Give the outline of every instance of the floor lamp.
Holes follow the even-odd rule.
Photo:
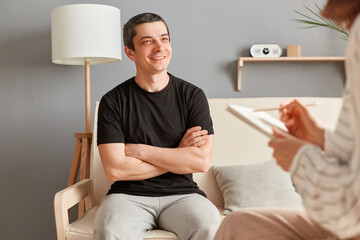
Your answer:
[[[91,129],[90,90],[90,64],[102,64],[114,62],[121,60],[121,34],[120,11],[118,8],[106,5],[92,4],[73,4],[53,8],[51,14],[51,29],[52,51],[52,62],[57,64],[74,65],[85,65],[85,109],[86,133],[75,133],[76,143],[68,181],[68,186],[76,183],[80,169],[80,181],[90,177],[90,153],[92,136]],[[83,201],[79,206],[79,216],[83,214],[84,204]]]

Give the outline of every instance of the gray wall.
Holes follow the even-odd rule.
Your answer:
[[[40,0],[29,1],[25,0],[13,1],[0,0],[0,195],[0,239],[55,239],[55,229],[53,211],[53,195],[66,185],[75,142],[73,132],[84,132],[84,68],[80,66],[65,66],[51,63],[50,24],[50,10],[57,6],[86,1]],[[246,64],[243,75],[243,91],[239,92],[235,91],[236,81],[236,61],[239,56],[248,56],[249,46],[254,43],[277,43],[284,47],[289,44],[298,44],[302,46],[304,56],[324,56],[328,55],[341,56],[345,51],[345,41],[341,40],[335,32],[319,29],[303,30],[297,29],[298,25],[291,20],[295,16],[293,9],[303,10],[302,3],[312,7],[312,1],[266,0],[225,0],[221,1],[195,0],[171,1],[167,0],[99,1],[89,0],[85,3],[99,3],[112,5],[121,9],[121,20],[123,25],[131,16],[141,12],[148,11],[159,13],[168,23],[172,37],[173,55],[170,72],[203,88],[208,97],[304,96],[341,96],[344,72],[341,64],[329,63],[258,63]],[[116,63],[91,67],[92,104],[109,90],[134,74],[134,67],[123,52],[123,60]]]

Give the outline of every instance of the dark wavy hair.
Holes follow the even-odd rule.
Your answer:
[[[134,49],[133,38],[135,37],[136,33],[135,27],[139,25],[144,23],[148,23],[160,21],[164,23],[165,24],[170,40],[170,35],[168,27],[166,23],[163,18],[162,18],[158,15],[154,13],[142,13],[135,16],[128,20],[128,22],[124,25],[123,30],[123,35],[124,45],[133,50],[136,50]]]
[[[350,29],[355,19],[360,12],[360,1],[358,0],[328,0],[324,8],[321,13],[324,17],[332,20],[336,22],[337,24],[342,25],[349,29]]]

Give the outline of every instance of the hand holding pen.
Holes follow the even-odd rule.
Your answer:
[[[308,109],[307,106],[295,99],[295,100],[281,104],[280,109],[280,120],[284,123],[290,134],[296,137],[301,139],[312,143],[318,146],[322,149],[324,148],[324,128],[322,124]],[[321,104],[320,102],[315,102],[317,103],[308,104],[308,106],[315,106]]]

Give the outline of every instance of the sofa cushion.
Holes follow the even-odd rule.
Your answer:
[[[268,161],[261,163],[246,165],[220,166],[213,166],[212,168],[219,186],[223,195],[225,203],[225,209],[224,214],[226,215],[235,210],[242,208],[262,207],[277,208],[303,208],[301,197],[296,193],[291,181],[289,173],[285,172],[277,165],[275,161]]]
[[[94,207],[88,211],[80,218],[75,221],[71,224],[69,226],[67,230],[67,239],[70,240],[74,239],[79,240],[91,240],[93,239],[94,227],[94,221],[98,207]]]

